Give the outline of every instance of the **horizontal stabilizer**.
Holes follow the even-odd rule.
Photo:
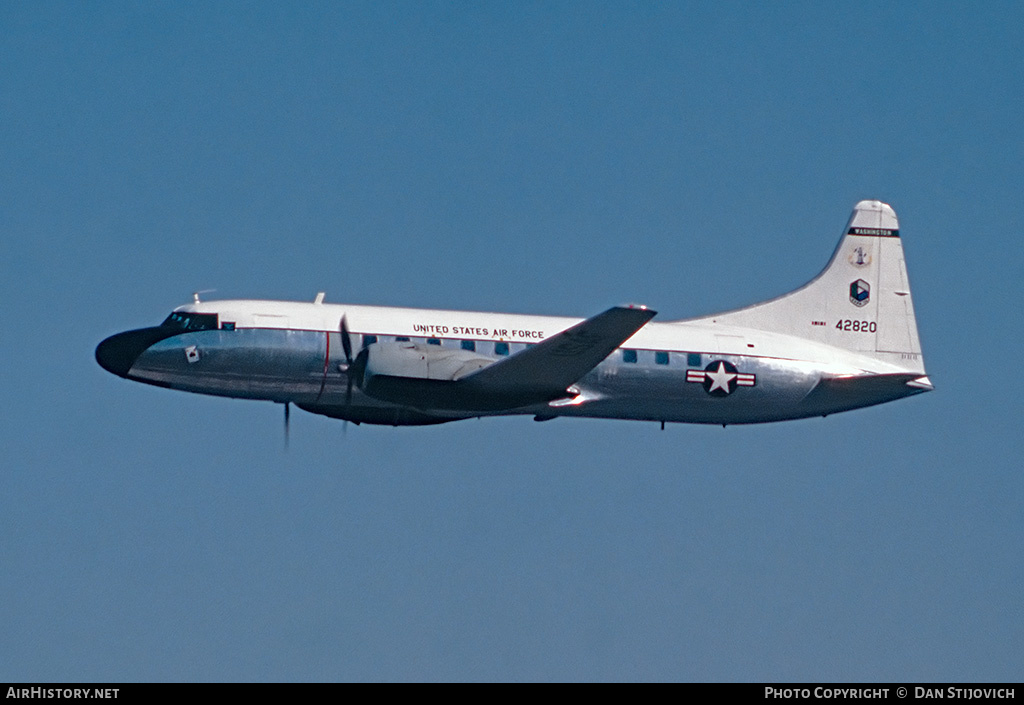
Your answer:
[[[927,377],[923,377],[915,373],[887,373],[844,376],[824,376],[803,400],[803,404],[824,410],[828,413],[878,404],[932,390],[933,387]]]

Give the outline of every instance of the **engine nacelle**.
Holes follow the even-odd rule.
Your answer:
[[[510,385],[481,381],[475,373],[496,363],[495,359],[482,356],[474,352],[413,343],[375,343],[359,352],[364,364],[358,382],[363,392],[374,398],[428,412],[440,410],[462,412],[471,415],[475,412],[511,409],[549,401],[566,395],[566,391],[533,385],[525,378],[521,384]]]
[[[376,343],[367,347],[360,354],[365,360],[359,383],[363,392],[377,399],[421,410],[440,410],[464,412],[471,416],[473,411],[489,411],[521,407],[528,404],[547,401],[555,397],[550,394],[538,394],[527,385],[517,386],[511,389],[479,383],[473,373],[494,364],[496,360],[469,351],[409,343]]]
[[[363,374],[362,387],[368,394],[373,386],[373,377],[380,376],[426,380],[453,381],[492,364],[495,360],[480,355],[475,352],[438,346],[402,342],[404,343],[374,343],[366,348],[367,358]]]

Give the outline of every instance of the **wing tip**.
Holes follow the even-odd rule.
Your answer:
[[[625,303],[614,308],[625,310],[636,311],[641,311],[647,314],[651,317],[657,316],[657,311],[643,304],[633,303]]]

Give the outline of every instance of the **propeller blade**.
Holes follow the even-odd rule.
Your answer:
[[[340,331],[346,362],[342,369],[346,376],[346,384],[345,405],[346,409],[351,406],[353,385],[358,384],[361,388],[368,358],[368,350],[363,348],[353,361],[351,339],[347,323],[347,317],[343,315],[340,322]],[[347,419],[345,425],[345,432],[347,435]]]
[[[290,402],[285,402],[284,409],[284,433],[285,447],[287,450],[289,443],[290,421]]]
[[[347,378],[346,389],[346,407],[351,406],[352,389],[354,384],[362,387],[369,354],[368,349],[364,348],[358,354],[354,362],[347,367],[346,374]]]
[[[364,348],[358,354],[352,366],[352,376],[361,389],[363,385],[365,372],[368,363],[369,349]]]
[[[352,361],[352,348],[351,339],[347,323],[347,319],[346,315],[343,315],[340,322],[340,331],[342,344],[347,364],[351,367]]]

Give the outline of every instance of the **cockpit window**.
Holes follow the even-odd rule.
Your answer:
[[[184,312],[172,312],[162,324],[162,327],[168,327],[182,330],[195,331],[214,329],[218,328],[218,314],[207,314]]]

